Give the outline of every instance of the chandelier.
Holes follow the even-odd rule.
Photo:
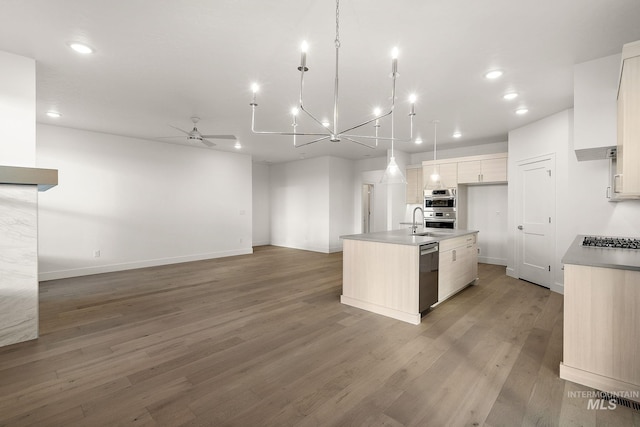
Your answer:
[[[340,46],[339,29],[339,0],[336,0],[335,66],[333,114],[333,123],[319,120],[316,116],[306,109],[303,96],[304,90],[304,81],[305,73],[309,71],[307,64],[307,50],[308,46],[306,42],[302,42],[300,65],[296,68],[300,71],[299,100],[297,106],[292,109],[292,130],[280,132],[276,131],[260,131],[255,129],[255,119],[257,104],[256,98],[259,87],[257,83],[252,84],[253,99],[250,105],[252,109],[251,128],[252,132],[256,134],[284,135],[293,137],[293,146],[297,148],[327,140],[334,142],[339,142],[345,140],[373,149],[377,148],[379,140],[391,141],[391,153],[390,162],[397,168],[393,152],[394,142],[410,142],[413,138],[413,118],[415,114],[416,95],[409,96],[410,108],[409,112],[410,130],[410,135],[409,139],[396,138],[394,134],[394,112],[396,96],[396,79],[398,75],[397,67],[398,49],[394,48],[392,52],[391,77],[392,82],[390,106],[384,111],[376,108],[372,118],[361,123],[341,128],[339,126],[339,52]],[[306,115],[316,127],[315,131],[297,131],[298,124],[297,116],[302,113]],[[389,116],[391,123],[391,137],[383,137],[379,136],[380,120]],[[365,135],[354,133],[357,129],[373,123],[374,135]],[[313,137],[303,142],[298,142],[297,137]],[[401,181],[405,179],[400,172]]]

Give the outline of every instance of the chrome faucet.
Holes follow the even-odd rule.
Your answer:
[[[424,223],[424,211],[421,207],[417,207],[413,210],[412,227],[412,234],[416,234],[417,230],[417,226],[415,216],[417,210],[420,210],[422,213],[423,218],[422,219],[423,225]]]

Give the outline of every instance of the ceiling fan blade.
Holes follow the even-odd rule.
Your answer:
[[[203,138],[201,141],[203,144],[209,147],[217,146],[216,145],[216,144]]]
[[[172,125],[168,125],[171,127],[178,130],[183,133],[187,135],[191,134],[190,133],[184,130],[174,126]]]
[[[234,135],[201,135],[203,138],[218,139],[237,140],[237,137]]]

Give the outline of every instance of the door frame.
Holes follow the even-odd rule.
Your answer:
[[[360,223],[361,227],[361,232],[366,233],[371,232],[371,227],[374,219],[375,203],[374,199],[375,195],[375,184],[368,182],[362,182],[360,189],[361,189],[361,219]],[[369,215],[368,220],[369,230],[367,231],[364,230],[364,219],[365,215],[364,208],[365,204],[364,195],[364,189],[366,186],[369,190],[368,195]]]
[[[556,250],[557,229],[556,227],[557,221],[556,202],[557,188],[556,153],[551,153],[522,160],[516,162],[517,169],[515,174],[516,178],[515,189],[515,219],[514,228],[523,223],[523,214],[522,209],[523,199],[522,194],[519,190],[522,185],[521,167],[531,164],[549,160],[551,164],[551,179],[552,196],[550,199],[551,225],[549,239],[547,243],[550,256],[549,265],[552,267],[547,276],[547,284],[541,286],[545,286],[550,289],[554,289],[554,283],[555,271],[557,267],[555,258]],[[515,277],[521,278],[522,254],[522,233],[516,229],[515,232],[515,262],[514,269]]]

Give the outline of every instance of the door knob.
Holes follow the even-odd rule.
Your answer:
[[[517,230],[523,230],[523,226],[521,225],[520,224],[517,228],[519,229]]]

